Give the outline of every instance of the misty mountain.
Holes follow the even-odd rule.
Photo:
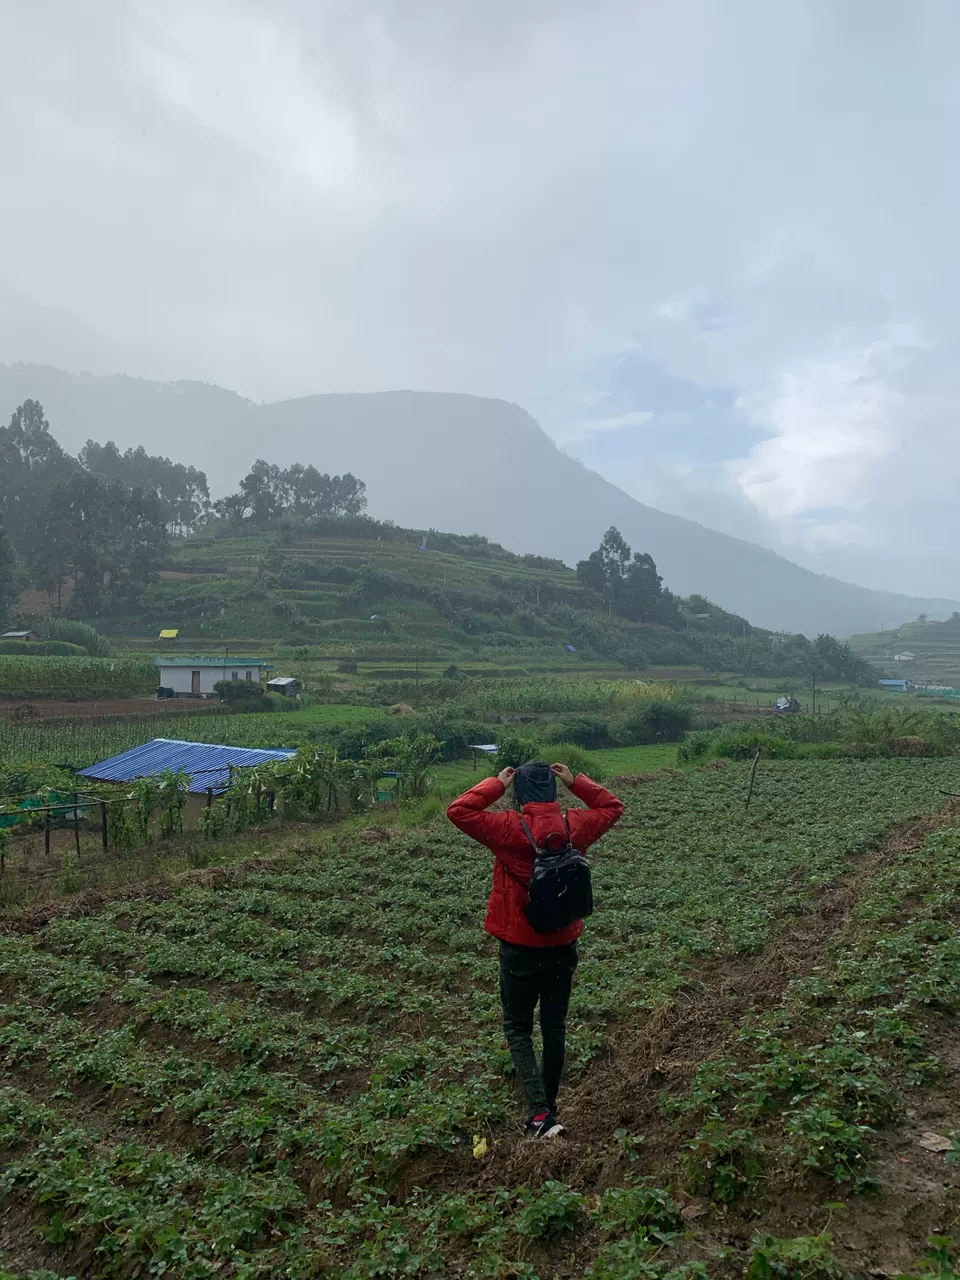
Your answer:
[[[0,278],[0,361],[9,353],[16,352],[19,359],[109,375],[120,369],[135,369],[163,376],[148,344],[131,339],[118,339],[106,335],[67,309],[49,305]]]
[[[77,375],[43,365],[0,365],[0,418],[5,420],[25,397],[42,400],[56,438],[73,453],[89,438],[115,441],[121,449],[137,445],[207,471],[214,494],[233,488],[257,456],[286,467],[298,461],[332,473],[352,472],[366,482],[370,514],[408,526],[485,534],[513,550],[555,556],[572,565],[596,547],[608,526],[616,525],[634,549],[652,553],[668,587],[678,594],[699,593],[765,627],[809,634],[826,631],[842,635],[890,628],[923,612],[941,618],[960,606],[956,601],[912,597],[860,587],[804,569],[769,550],[646,506],[562,452],[523,409],[505,402],[457,394],[401,392],[315,396],[258,406],[230,391],[200,383],[158,383],[122,376]]]

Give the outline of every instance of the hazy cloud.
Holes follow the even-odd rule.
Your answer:
[[[960,407],[956,143],[960,12],[952,0],[785,0],[597,0],[486,0],[101,0],[0,2],[0,45],[7,54],[0,92],[0,147],[6,196],[0,207],[0,279],[105,336],[104,357],[146,375],[215,380],[258,399],[326,391],[409,387],[466,391],[517,400],[588,462],[647,501],[807,555],[848,548],[898,549],[898,586],[908,587],[911,563],[951,540],[960,463],[953,425]],[[7,319],[0,358],[42,357],[43,338],[32,321],[18,351]]]

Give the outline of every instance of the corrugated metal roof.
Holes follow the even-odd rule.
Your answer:
[[[273,685],[286,685],[299,682],[296,677],[276,677],[269,680],[267,683]]]
[[[168,769],[185,771],[191,778],[189,791],[200,794],[210,789],[221,790],[229,784],[230,767],[248,767],[290,758],[296,753],[289,749],[257,749],[158,738],[80,771],[78,775],[101,781],[131,781],[137,778],[157,775]]]
[[[246,667],[267,668],[268,664],[265,660],[257,658],[251,658],[234,655],[225,657],[221,656],[207,656],[197,657],[175,656],[159,657],[155,659],[155,667],[205,667],[228,668],[236,669]]]

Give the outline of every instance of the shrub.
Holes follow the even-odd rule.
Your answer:
[[[611,746],[613,742],[610,724],[602,718],[584,715],[573,715],[562,718],[547,728],[546,736],[547,741],[572,743],[589,750],[595,750]]]
[[[214,689],[224,701],[241,709],[258,710],[263,710],[265,689],[258,683],[236,680],[223,680],[215,683]]]
[[[829,1251],[833,1239],[826,1231],[817,1236],[796,1237],[789,1239],[779,1239],[768,1235],[755,1238],[752,1253],[744,1280],[774,1280],[780,1276],[784,1280],[842,1280],[846,1273]]]
[[[529,1197],[516,1218],[516,1229],[519,1234],[536,1239],[553,1239],[565,1232],[575,1231],[579,1227],[584,1211],[584,1196],[565,1185],[553,1180],[547,1180],[538,1191],[529,1193]]]
[[[529,737],[518,735],[505,735],[500,738],[497,755],[493,759],[492,772],[497,773],[507,767],[516,768],[530,760],[541,760],[549,762],[562,762],[575,774],[582,772],[598,779],[601,775],[596,766],[592,764],[587,753],[579,745],[568,743],[545,743]]]
[[[618,745],[631,746],[681,741],[686,731],[692,727],[693,709],[684,702],[659,698],[652,698],[633,705],[614,720],[612,728],[614,739]]]
[[[33,622],[32,628],[43,641],[59,641],[79,646],[84,652],[94,657],[108,657],[111,651],[109,641],[88,624],[81,621],[46,615]]]

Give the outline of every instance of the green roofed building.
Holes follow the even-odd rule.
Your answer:
[[[263,659],[217,655],[200,657],[175,656],[156,658],[155,663],[158,669],[158,696],[181,696],[206,697],[215,695],[215,685],[222,681],[243,681],[260,684],[261,674],[271,669],[268,663]]]

